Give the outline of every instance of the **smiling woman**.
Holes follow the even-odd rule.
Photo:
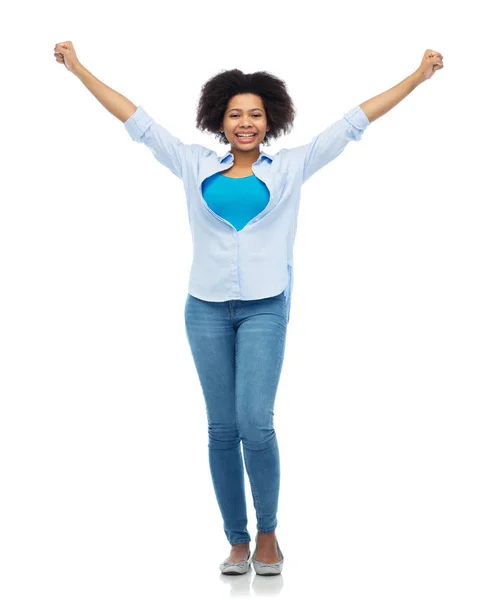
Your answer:
[[[231,545],[230,555],[220,566],[221,573],[238,574],[247,572],[252,563],[258,575],[278,575],[283,568],[283,556],[276,538],[277,514],[280,485],[280,458],[273,418],[276,394],[282,368],[293,287],[294,249],[302,185],[317,172],[341,154],[351,141],[359,141],[371,122],[393,107],[413,89],[442,67],[442,55],[428,49],[417,71],[392,89],[351,108],[305,144],[270,154],[260,150],[260,144],[290,132],[296,111],[284,82],[266,71],[246,74],[236,69],[219,73],[203,84],[197,110],[196,123],[198,129],[212,133],[231,149],[222,156],[200,144],[185,144],[144,110],[104,84],[80,65],[70,41],[55,46],[56,59],[72,71],[110,112],[123,121],[131,139],[149,148],[157,160],[183,181],[193,245],[193,253],[184,315],[186,333],[204,397],[208,427],[208,452],[211,477],[227,540]],[[250,556],[244,466],[250,483],[256,514],[256,550]],[[196,510],[193,502],[189,512]]]

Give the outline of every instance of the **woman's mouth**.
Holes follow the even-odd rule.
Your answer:
[[[250,135],[246,137],[244,136],[238,136],[238,134],[235,134],[235,136],[240,143],[248,143],[252,141],[256,138],[257,134]]]

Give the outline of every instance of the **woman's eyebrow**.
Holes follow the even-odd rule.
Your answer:
[[[234,110],[238,110],[238,111],[242,112],[242,110],[238,108],[232,108],[231,110],[230,108],[228,112],[230,112]],[[254,109],[250,109],[250,113],[251,112],[255,110],[259,110],[262,111],[262,109],[258,108],[252,108]]]

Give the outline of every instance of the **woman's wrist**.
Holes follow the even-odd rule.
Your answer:
[[[81,74],[83,70],[83,72],[85,71],[85,67],[80,63],[79,63],[72,67],[72,73],[77,76],[79,77]]]

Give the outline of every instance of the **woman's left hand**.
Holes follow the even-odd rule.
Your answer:
[[[429,49],[425,51],[421,64],[417,70],[417,71],[421,76],[424,80],[430,79],[434,73],[438,70],[443,68],[443,56],[438,52]]]

